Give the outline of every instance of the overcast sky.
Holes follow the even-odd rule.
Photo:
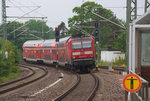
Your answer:
[[[102,6],[112,10],[117,17],[124,20],[125,22],[126,16],[126,8],[125,10],[126,4],[126,0],[6,0],[6,5],[9,6],[14,6],[12,7],[7,8],[7,16],[21,16],[28,12],[29,12],[36,8],[35,7],[31,7],[25,8],[26,7],[19,8],[21,7],[14,7],[17,6],[41,6],[40,8],[26,16],[43,16],[48,17],[47,20],[47,24],[51,27],[55,28],[57,26],[61,23],[61,21],[65,22],[66,26],[67,24],[68,18],[72,17],[72,16],[76,14],[72,13],[72,9],[77,6],[81,6],[84,2],[89,1],[93,1],[97,3],[102,5]],[[144,7],[144,1],[146,0],[138,0],[138,7]],[[138,11],[138,15],[144,14],[143,13],[143,9],[145,8],[139,8]],[[19,21],[26,21],[22,19],[20,20],[16,20]],[[1,4],[1,0],[0,1],[0,6]],[[1,16],[1,11],[0,10],[0,14]],[[9,18],[8,20],[10,20]],[[1,17],[0,18],[1,20]]]

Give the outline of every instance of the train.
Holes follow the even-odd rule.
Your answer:
[[[40,63],[51,64],[61,65],[60,66],[69,68],[74,70],[79,71],[87,72],[92,70],[95,66],[95,49],[94,45],[95,41],[93,37],[88,36],[80,37],[67,36],[69,37],[61,38],[58,43],[57,41],[56,43],[55,39],[43,40],[30,40],[25,42],[22,47],[23,49],[23,59],[26,61],[36,62]]]

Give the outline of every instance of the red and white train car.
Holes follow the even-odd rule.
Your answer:
[[[42,52],[42,47],[44,40],[31,40],[33,41],[28,41],[23,44],[23,56],[24,60],[32,61],[36,61],[37,62],[41,61],[42,57],[43,59]]]
[[[92,69],[94,66],[95,68],[95,54],[94,39],[91,37],[68,37],[64,38],[60,39],[60,40],[58,44],[58,64],[64,66],[69,66],[71,68],[78,69],[84,71],[86,71]]]
[[[52,40],[45,40],[43,43],[43,47],[42,48],[43,52],[43,56],[42,60],[44,63],[51,64],[56,64],[57,62],[57,43],[56,45],[55,39],[50,39]]]
[[[88,71],[93,68],[95,67],[95,52],[94,41],[93,37],[67,37],[60,39],[60,41],[59,42],[55,42],[55,39],[47,40],[40,40],[28,41],[24,43],[23,48],[23,58],[28,61],[44,62],[45,63],[52,64],[56,64],[74,69],[84,71]]]

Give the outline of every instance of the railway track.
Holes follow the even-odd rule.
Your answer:
[[[114,68],[114,70],[122,72],[126,70],[126,67],[112,67],[113,70]],[[104,69],[108,69],[108,66],[100,66],[100,68]]]
[[[45,69],[41,67],[37,66],[33,65],[35,66],[24,64],[25,65],[22,64],[18,66],[28,69],[30,72],[27,76],[24,77],[10,82],[6,83],[0,85],[0,93],[1,95],[6,93],[17,89],[21,87],[25,86],[34,82],[44,77],[48,74],[48,71]]]
[[[92,73],[88,74],[79,74],[81,75],[77,74],[77,76],[78,78],[76,83],[72,88],[68,90],[63,94],[53,100],[54,101],[61,101],[59,100],[64,101],[91,101],[95,95],[97,89],[99,85],[99,81],[97,77],[98,76],[96,76]]]

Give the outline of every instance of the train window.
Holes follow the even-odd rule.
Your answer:
[[[90,40],[85,40],[87,41],[82,41],[83,48],[91,48],[92,46],[92,41]]]
[[[72,49],[78,49],[82,48],[81,43],[81,41],[75,41],[73,42],[72,43]]]

